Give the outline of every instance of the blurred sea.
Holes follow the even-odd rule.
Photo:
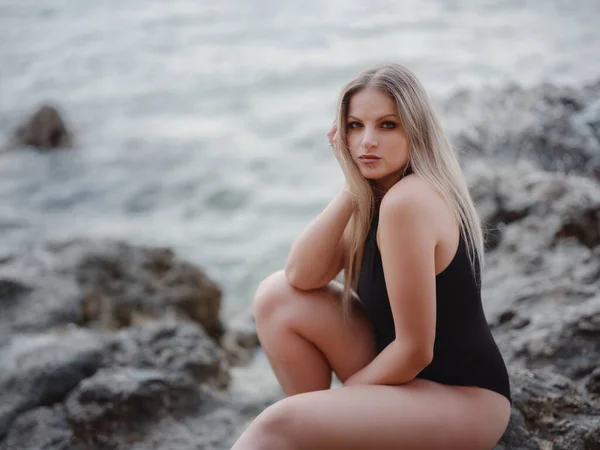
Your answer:
[[[471,90],[517,82],[526,86],[544,81],[577,84],[600,76],[600,0],[489,0],[319,1],[311,0],[280,2],[257,0],[212,2],[185,0],[163,1],[0,0],[0,145],[21,120],[43,101],[56,102],[76,134],[78,149],[45,154],[26,150],[0,154],[0,248],[13,251],[39,241],[86,236],[122,238],[134,243],[167,246],[206,269],[223,287],[225,320],[248,308],[256,285],[268,273],[282,266],[293,239],[336,193],[343,177],[324,136],[333,119],[335,101],[342,85],[365,66],[389,60],[405,64],[418,75],[437,104],[459,89]]]

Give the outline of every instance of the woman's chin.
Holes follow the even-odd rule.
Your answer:
[[[377,170],[372,169],[368,168],[370,169],[361,169],[361,173],[365,179],[369,180],[376,180],[382,178],[382,174]]]

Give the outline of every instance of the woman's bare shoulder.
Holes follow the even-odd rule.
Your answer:
[[[439,191],[431,183],[416,175],[411,174],[399,181],[385,194],[380,207],[379,220],[380,225],[388,224],[393,230],[402,225],[416,235],[424,237],[435,247],[444,242],[447,247],[454,247],[453,242],[459,238],[448,231],[458,229],[458,224],[450,206]],[[378,231],[378,244],[380,240]]]
[[[382,213],[390,212],[397,209],[408,210],[414,213],[422,214],[435,213],[441,205],[442,197],[438,190],[429,182],[415,174],[410,174],[392,186],[382,199],[381,208]]]

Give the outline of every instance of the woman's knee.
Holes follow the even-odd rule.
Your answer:
[[[273,273],[264,279],[259,285],[256,290],[253,303],[253,313],[258,325],[264,319],[271,318],[280,307],[286,294],[285,290],[290,288],[283,270]]]
[[[266,408],[252,423],[246,432],[253,436],[256,441],[261,443],[259,447],[262,450],[268,450],[272,449],[283,450],[292,450],[298,448],[294,443],[294,431],[297,427],[297,415],[295,415],[291,405],[291,398],[286,398]]]

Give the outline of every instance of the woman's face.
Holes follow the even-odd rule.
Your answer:
[[[373,180],[376,187],[381,190],[386,191],[401,178],[408,161],[409,153],[407,136],[402,128],[395,101],[388,95],[381,91],[371,88],[365,88],[354,94],[350,100],[346,125],[349,146],[352,158],[365,178]]]

